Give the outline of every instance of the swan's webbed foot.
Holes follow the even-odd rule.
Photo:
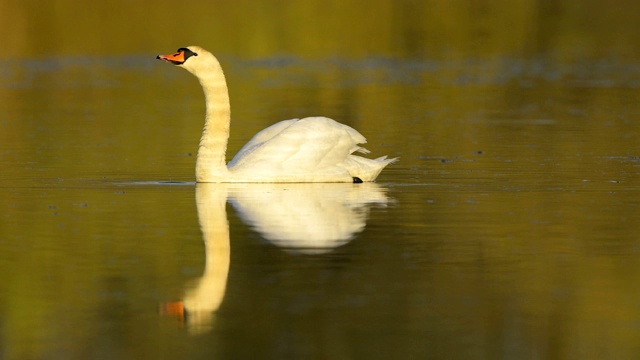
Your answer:
[[[353,177],[353,183],[363,183],[363,179],[362,181],[359,177]]]

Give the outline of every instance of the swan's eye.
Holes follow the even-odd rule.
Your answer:
[[[199,55],[188,48],[180,48],[179,51],[183,57],[185,61],[191,57],[191,56],[195,56]]]

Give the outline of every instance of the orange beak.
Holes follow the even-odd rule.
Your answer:
[[[168,62],[175,64],[173,65],[178,65],[183,64],[185,60],[184,51],[181,50],[177,52],[178,53],[167,55],[158,55],[157,58],[158,59]]]

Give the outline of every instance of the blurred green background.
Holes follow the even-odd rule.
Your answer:
[[[529,56],[543,54],[566,62],[584,57],[612,57],[631,60],[636,57],[640,41],[637,26],[640,15],[638,2],[621,0],[604,3],[594,0],[536,1],[532,0],[506,1],[312,1],[191,1],[184,3],[169,1],[105,1],[90,3],[67,0],[46,2],[35,0],[3,0],[0,4],[0,19],[5,26],[0,39],[3,45],[2,57],[39,57],[67,55],[118,55],[136,53],[154,53],[163,48],[184,44],[200,44],[217,53],[234,54],[250,57],[261,57],[284,53],[305,56],[323,56],[333,53],[345,57],[382,56],[451,59],[477,57]]]
[[[0,358],[201,358],[205,357],[338,358],[634,358],[640,355],[638,269],[640,97],[640,3],[635,1],[163,1],[72,1],[0,0],[0,244]],[[355,127],[367,137],[372,156],[399,156],[401,161],[385,170],[378,180],[397,202],[388,208],[372,210],[367,229],[348,245],[325,257],[296,258],[264,243],[229,207],[232,255],[228,294],[212,332],[195,337],[158,314],[157,303],[178,299],[189,282],[200,277],[204,257],[192,186],[132,186],[139,181],[193,181],[196,145],[203,125],[204,105],[201,89],[190,74],[155,60],[155,55],[193,44],[203,46],[219,56],[230,87],[232,120],[228,159],[259,130],[279,120],[323,114]]]

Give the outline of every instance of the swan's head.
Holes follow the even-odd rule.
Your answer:
[[[203,73],[203,71],[210,71],[212,66],[219,68],[219,64],[216,58],[208,51],[198,46],[188,46],[190,47],[179,48],[175,53],[167,55],[158,55],[156,58],[173,64],[180,67],[184,68],[188,71],[197,76]]]

